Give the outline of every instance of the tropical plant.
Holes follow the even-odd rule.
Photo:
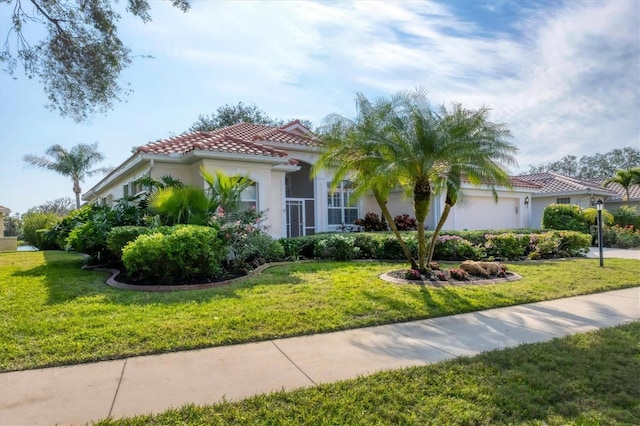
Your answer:
[[[391,106],[387,100],[377,99],[373,104],[363,95],[359,93],[356,97],[357,116],[353,120],[337,114],[333,114],[327,117],[319,131],[323,140],[322,152],[313,169],[314,177],[323,169],[332,169],[334,177],[332,183],[333,190],[343,179],[349,179],[353,187],[353,197],[359,197],[371,190],[383,217],[398,241],[406,258],[414,270],[418,266],[395,224],[387,205],[388,195],[395,185],[383,171],[389,164],[391,157],[387,149],[389,144],[382,119],[387,116]]]
[[[37,239],[36,232],[41,229],[46,229],[51,227],[62,220],[62,217],[54,213],[30,212],[32,213],[27,213],[22,216],[22,238],[29,244],[37,247]]]
[[[35,166],[48,169],[67,177],[71,178],[73,182],[73,191],[75,195],[76,203],[76,208],[80,208],[80,195],[81,191],[80,184],[86,177],[90,177],[96,174],[106,174],[112,170],[104,167],[91,170],[93,165],[104,160],[104,155],[97,151],[97,143],[93,144],[80,144],[73,147],[68,151],[60,145],[54,145],[47,149],[45,156],[25,155],[22,159],[28,163]]]
[[[169,186],[155,191],[148,198],[149,204],[152,210],[158,213],[164,224],[168,225],[185,224],[204,224],[208,218],[209,206],[209,201],[203,189],[193,186]]]
[[[460,103],[455,103],[450,111],[442,106],[438,115],[438,124],[440,128],[442,145],[451,145],[453,150],[446,149],[448,158],[442,158],[436,182],[445,192],[445,203],[443,211],[433,234],[427,258],[427,264],[432,260],[437,238],[449,215],[451,208],[459,202],[463,195],[461,189],[463,179],[475,186],[487,185],[491,190],[495,201],[498,197],[496,189],[497,184],[507,188],[511,187],[510,178],[501,166],[515,164],[515,159],[513,155],[517,152],[517,148],[505,140],[512,136],[505,125],[493,123],[488,120],[489,109],[485,107],[475,110],[469,110],[462,107]]]
[[[625,199],[627,203],[627,206],[630,206],[630,187],[635,184],[640,184],[640,167],[635,167],[635,168],[624,170],[617,170],[616,175],[605,180],[602,184],[603,187],[607,187],[613,183],[617,183],[624,188],[626,194]]]
[[[248,177],[242,176],[232,176],[225,174],[222,170],[217,170],[214,175],[209,172],[201,165],[200,170],[201,175],[208,186],[207,193],[209,200],[209,208],[212,213],[221,208],[227,214],[237,213],[242,192],[251,186],[252,182]]]

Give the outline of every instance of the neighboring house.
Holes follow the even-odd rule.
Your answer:
[[[311,169],[319,155],[319,139],[296,120],[281,127],[275,127],[246,123],[241,123],[211,132],[194,132],[146,144],[137,148],[131,156],[82,196],[84,201],[111,205],[120,198],[141,193],[145,189],[132,183],[138,178],[146,175],[157,179],[167,174],[185,183],[207,188],[199,172],[201,165],[209,172],[221,170],[230,175],[245,175],[255,183],[242,194],[241,201],[244,207],[256,206],[259,210],[266,211],[269,233],[274,237],[307,235],[338,230],[342,224],[351,224],[368,212],[380,212],[372,196],[365,196],[356,201],[350,199],[351,189],[348,181],[342,181],[333,192],[330,187],[333,175],[325,170],[312,177]],[[531,210],[529,200],[539,188],[537,184],[513,178],[513,190],[497,188],[499,198],[497,204],[488,188],[475,188],[463,183],[466,202],[453,208],[444,228],[449,230],[472,229],[513,228],[529,226]],[[398,191],[391,194],[388,205],[393,216],[406,213],[413,217],[412,203]],[[434,229],[444,204],[443,195],[434,198],[427,222],[428,229]]]
[[[621,197],[612,186],[608,188],[603,188],[600,182],[587,181],[562,175],[557,173],[550,172],[517,176],[517,179],[539,185],[541,189],[533,194],[531,202],[531,218],[530,227],[541,227],[543,211],[549,204],[574,204],[584,208],[594,207],[597,200],[602,199],[606,209],[611,210],[620,207],[623,203]]]
[[[17,236],[12,236],[4,237],[4,217],[8,217],[11,211],[9,208],[0,205],[0,251],[13,251],[17,250]]]
[[[627,205],[626,192],[623,186],[618,183],[613,182],[605,187],[616,194],[609,196],[603,200],[606,210],[614,210],[626,205]],[[640,211],[640,184],[634,184],[629,187],[629,197],[630,201],[629,205],[636,208],[639,213]],[[597,182],[598,185],[602,185],[603,180]]]

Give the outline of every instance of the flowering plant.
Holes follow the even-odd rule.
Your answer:
[[[465,271],[461,269],[457,268],[458,269],[451,269],[449,270],[449,274],[452,279],[463,281],[469,280],[469,274]]]
[[[405,272],[405,279],[410,280],[421,280],[421,275],[419,271],[414,269],[410,269]]]

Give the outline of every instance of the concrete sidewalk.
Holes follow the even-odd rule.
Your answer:
[[[221,347],[95,363],[0,374],[0,425],[35,424],[82,424],[111,416],[115,418],[147,413],[157,413],[189,403],[210,404],[226,399],[237,400],[261,393],[284,389],[289,390],[370,374],[377,371],[432,363],[465,355],[473,355],[484,351],[515,346],[524,343],[542,342],[558,337],[640,320],[640,287],[479,312],[383,326],[240,345]]]

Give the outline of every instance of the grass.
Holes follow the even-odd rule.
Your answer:
[[[509,269],[525,277],[519,282],[477,286],[436,288],[413,285],[396,285],[379,280],[378,275],[401,265],[383,262],[311,263],[274,267],[257,276],[224,288],[168,293],[133,292],[113,289],[103,285],[106,273],[79,269],[84,259],[74,254],[53,251],[1,253],[0,261],[0,372],[110,359],[315,333],[440,316],[639,285],[636,260],[608,259],[602,269],[594,258],[509,264]]]
[[[494,425],[507,424],[540,425],[640,425],[640,322],[626,325],[510,349],[489,352],[470,358],[460,358],[427,366],[384,372],[352,380],[289,392],[280,392],[253,397],[245,400],[200,407],[189,405],[153,416],[149,415],[117,420],[108,419],[98,422],[99,426],[167,425],[172,424],[207,425],[296,425],[300,424],[329,425],[339,424],[354,425]]]

